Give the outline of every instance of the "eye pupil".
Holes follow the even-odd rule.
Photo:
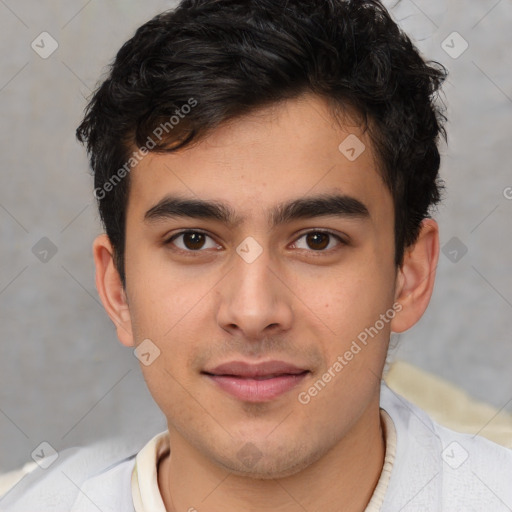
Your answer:
[[[195,250],[200,249],[204,244],[205,239],[205,235],[201,233],[193,232],[183,233],[183,240],[184,244],[188,249]]]
[[[323,233],[315,232],[317,233],[309,233],[307,236],[307,242],[310,247],[315,250],[321,250],[328,246],[329,242],[329,234]]]

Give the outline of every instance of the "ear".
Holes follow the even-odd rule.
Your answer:
[[[121,281],[119,273],[116,268],[114,262],[114,252],[110,240],[106,234],[102,234],[95,239],[93,245],[93,253],[96,271],[96,285],[100,298],[107,313],[116,327],[117,335],[122,344],[128,346],[134,346],[130,314],[126,294]]]
[[[406,249],[403,263],[397,274],[396,283],[395,301],[401,305],[401,309],[393,319],[391,323],[391,330],[398,333],[405,331],[417,323],[425,311],[429,303],[433,290],[439,255],[439,230],[437,222],[431,219],[424,219],[422,223],[418,238],[414,245]]]

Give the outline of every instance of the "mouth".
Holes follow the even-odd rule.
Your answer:
[[[280,361],[270,361],[258,364],[252,364],[236,361],[218,366],[212,370],[200,372],[204,375],[220,389],[236,399],[248,402],[266,402],[277,398],[296,387],[311,371]]]

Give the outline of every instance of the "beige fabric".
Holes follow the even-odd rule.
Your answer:
[[[158,487],[157,472],[159,458],[166,454],[169,450],[169,435],[167,430],[153,437],[139,452],[136,457],[134,467],[132,473],[131,487],[134,506],[136,512],[167,512]]]
[[[34,462],[28,462],[20,469],[14,470],[0,475],[0,496],[4,495],[9,490],[17,484],[25,475],[29,473],[37,467],[37,464]]]
[[[512,449],[512,415],[505,411],[501,411],[490,405],[471,398],[466,392],[449,382],[403,361],[397,361],[392,364],[388,373],[384,378],[389,387],[427,412],[438,423],[459,432],[480,435],[494,442]]]
[[[370,501],[364,512],[379,512],[382,506],[387,490],[396,454],[397,441],[396,430],[393,421],[387,412],[381,409],[381,417],[386,443],[386,450],[383,468],[377,485]]]

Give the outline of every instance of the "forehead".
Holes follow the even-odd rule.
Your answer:
[[[340,125],[333,117],[325,101],[313,95],[306,95],[299,98],[279,103],[223,124],[198,143],[173,153],[149,154],[131,171],[128,215],[135,215],[142,220],[146,212],[169,194],[198,199],[217,200],[227,203],[245,220],[254,216],[257,211],[266,210],[268,214],[280,203],[304,197],[335,193],[353,198],[364,204],[371,213],[389,215],[392,208],[391,196],[381,177],[370,138],[348,116],[345,124]]]

